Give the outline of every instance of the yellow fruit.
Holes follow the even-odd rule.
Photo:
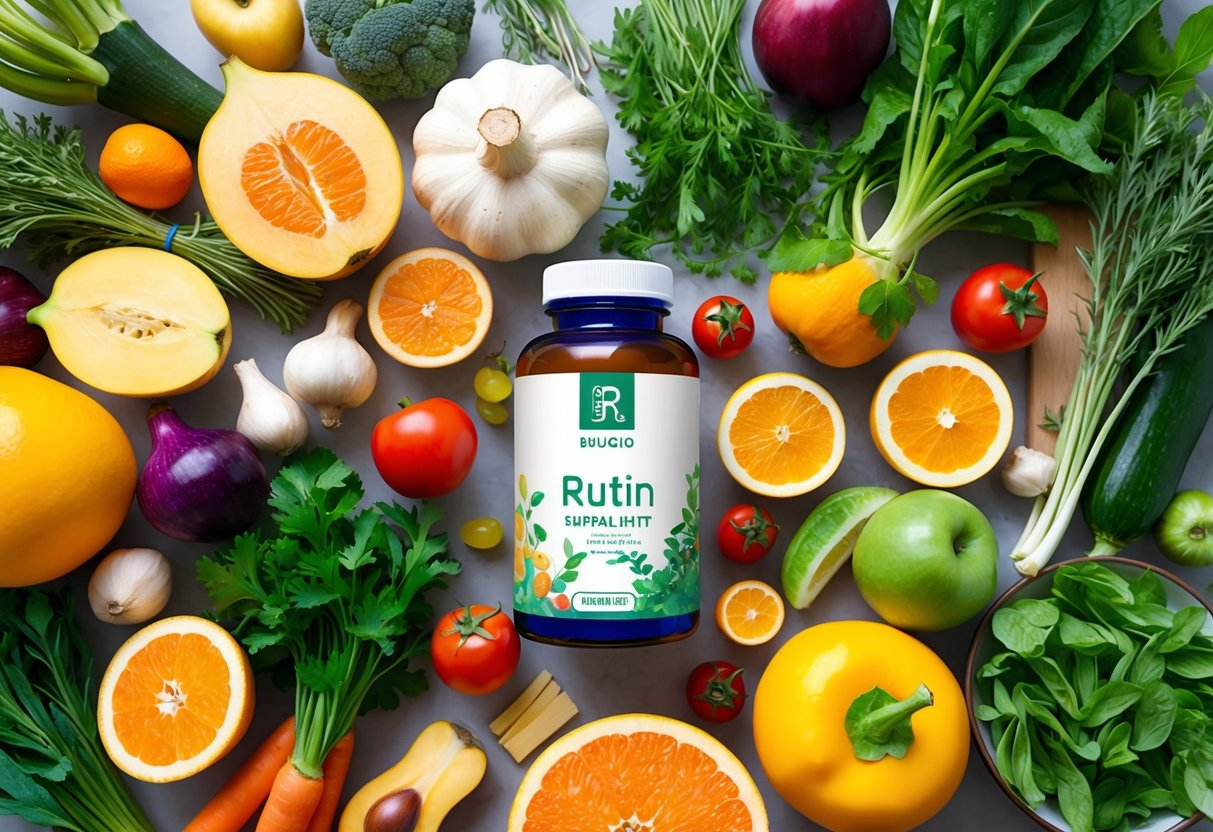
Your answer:
[[[147,124],[130,124],[119,128],[111,134],[101,152],[99,160],[99,175],[103,182],[121,199],[131,204],[145,209],[160,210],[170,208],[183,200],[193,183],[194,171],[190,156],[180,142],[164,130]]]
[[[796,374],[777,372],[756,377],[739,387],[726,404],[718,425],[718,450],[725,467],[738,483],[753,492],[770,497],[790,497],[807,493],[826,482],[841,462],[845,446],[845,429],[840,409],[831,395],[817,383]]]
[[[203,133],[198,152],[198,177],[208,208],[225,235],[248,256],[273,270],[296,277],[323,280],[344,277],[364,265],[384,246],[396,227],[403,200],[403,173],[396,139],[375,109],[351,89],[326,77],[300,72],[263,73],[234,57],[222,65],[227,88],[223,102]]]
[[[533,556],[536,570],[545,571],[551,568],[551,560],[546,554],[536,551]]]
[[[534,595],[538,598],[543,598],[547,596],[551,590],[552,580],[550,575],[545,572],[539,572],[534,577]]]
[[[474,263],[457,253],[439,248],[424,248],[412,251],[394,259],[383,268],[372,287],[367,306],[369,327],[376,341],[394,359],[409,366],[432,368],[450,365],[470,356],[482,343],[492,319],[493,301],[489,284]]]
[[[762,644],[772,639],[781,628],[785,617],[785,607],[782,599],[776,590],[764,582],[756,580],[746,580],[731,585],[719,598],[715,612],[716,623],[724,635],[737,644],[751,646]]]
[[[288,69],[297,61],[301,53],[305,31],[304,20],[299,0],[191,0],[191,10],[199,29],[207,40],[225,57],[235,55],[248,65],[263,71],[280,71]]]
[[[959,351],[935,350],[911,355],[892,369],[879,386],[872,402],[870,414],[871,433],[876,447],[894,469],[916,482],[938,488],[953,488],[969,483],[988,473],[1001,458],[1009,443],[1013,424],[1013,406],[1009,392],[996,371],[980,359]]]
[[[222,366],[232,340],[229,309],[215,285],[198,267],[179,256],[150,248],[121,247],[97,251],[79,258],[59,275],[47,302],[29,312],[28,319],[46,330],[54,354],[69,372],[92,387],[119,395],[157,397],[189,392],[210,380]]]
[[[136,480],[136,464],[132,447],[118,422],[100,404],[81,392],[35,372],[17,367],[0,366],[0,507],[0,587],[28,586],[61,577],[81,565],[106,545],[124,521],[133,496]]]
[[[98,698],[98,723],[101,740],[114,765],[135,779],[158,783],[178,781],[204,770],[227,754],[241,740],[253,716],[252,670],[246,655],[234,638],[219,625],[197,616],[179,616],[162,619],[139,630],[118,649],[102,678]]]
[[[646,832],[768,832],[769,825],[762,797],[745,767],[725,746],[704,731],[680,721],[652,714],[628,714],[597,720],[565,734],[539,755],[524,777],[514,799],[508,822],[508,832],[564,832],[568,830],[636,830]]]
[[[523,548],[520,544],[516,543],[514,551],[514,574],[516,579],[522,579],[525,575],[525,560]]]
[[[364,832],[368,829],[407,829],[411,832],[436,832],[451,809],[481,782],[487,766],[487,758],[477,739],[465,728],[440,720],[426,726],[401,760],[365,785],[352,797],[341,814],[337,832]],[[401,821],[406,818],[414,818],[412,826]]]
[[[518,513],[514,513],[514,535],[516,541],[523,541],[525,534],[525,530],[524,521],[522,515]]]

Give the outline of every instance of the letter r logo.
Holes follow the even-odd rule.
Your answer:
[[[591,421],[595,423],[601,423],[608,420],[608,412],[613,418],[614,422],[623,423],[626,417],[619,411],[618,405],[622,394],[618,387],[603,385],[596,385],[593,389],[592,393],[593,411]]]
[[[580,378],[580,393],[579,426],[581,430],[634,430],[635,378],[631,373],[581,373]]]

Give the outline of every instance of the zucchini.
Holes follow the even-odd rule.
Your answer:
[[[1084,517],[1096,539],[1089,556],[1113,555],[1129,543],[1148,533],[1163,513],[1175,493],[1189,459],[1213,411],[1213,317],[1207,318],[1187,333],[1182,346],[1158,360],[1154,373],[1142,381],[1116,422],[1095,463],[1080,498]]]

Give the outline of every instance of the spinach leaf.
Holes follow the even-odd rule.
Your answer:
[[[1159,94],[1166,96],[1181,96],[1197,86],[1195,76],[1209,66],[1210,60],[1213,56],[1213,6],[1208,6],[1187,19],[1182,25],[1176,40],[1174,50],[1174,67],[1159,88]]]
[[[1187,781],[1189,777],[1187,773],[1189,752],[1185,752],[1172,758],[1169,765],[1169,780],[1176,806],[1177,812],[1185,817],[1195,813],[1196,809],[1195,803],[1188,791]],[[1199,794],[1203,784],[1195,779],[1199,777],[1203,781],[1202,773],[1198,769],[1192,777],[1194,786]]]
[[[1167,598],[1164,584],[1154,570],[1142,570],[1139,575],[1131,584],[1135,603],[1140,606],[1151,605],[1166,607],[1167,603]]]
[[[1167,671],[1187,679],[1195,680],[1213,678],[1213,649],[1188,647],[1171,654],[1166,659],[1166,667]]]
[[[1135,659],[1129,673],[1129,680],[1137,684],[1143,685],[1149,682],[1162,678],[1166,670],[1166,659],[1158,652],[1164,632],[1158,632],[1148,640]]]
[[[1184,608],[1176,612],[1171,627],[1166,636],[1159,646],[1159,652],[1163,654],[1172,653],[1190,644],[1193,638],[1199,634],[1208,616],[1208,612],[1204,607],[1194,606]]]
[[[1055,604],[1044,601],[1026,599],[1011,606],[1002,608],[995,612],[992,622],[992,633],[1009,649],[1024,657],[1037,657],[1043,655],[1045,643],[1059,619],[1060,614]]]
[[[1119,715],[1137,703],[1142,696],[1143,689],[1138,685],[1122,681],[1110,681],[1097,688],[1091,698],[1082,709],[1079,717],[1084,727],[1096,727]]]
[[[1055,661],[1048,657],[1038,657],[1030,661],[1031,668],[1065,712],[1076,719],[1082,719],[1082,714],[1077,701],[1077,696],[1065,675]]]
[[[1057,795],[1062,814],[1071,828],[1071,832],[1092,832],[1094,827],[1094,807],[1091,786],[1062,747],[1056,743],[1045,740],[1058,788]]]
[[[1080,652],[1100,653],[1117,643],[1112,631],[1100,624],[1089,622],[1064,613],[1060,616],[1060,624],[1058,632],[1061,643]]]
[[[1100,742],[1102,753],[1102,765],[1106,768],[1112,768],[1134,762],[1139,759],[1138,755],[1129,749],[1129,744],[1132,731],[1130,723],[1126,722],[1106,724],[1106,735]]]
[[[1123,819],[1128,800],[1123,779],[1110,777],[1099,781],[1092,790],[1092,797],[1095,808],[1093,822],[1093,827],[1098,830],[1113,829]]]
[[[1011,98],[1022,91],[1030,79],[1057,57],[1082,29],[1094,9],[1095,0],[1037,0],[1037,2],[1024,2],[1013,4],[1017,15],[999,44],[999,52],[1012,55],[993,90],[995,94]]]
[[[1019,721],[1016,725],[1011,751],[1011,764],[1020,795],[1031,808],[1035,809],[1043,803],[1046,797],[1036,783],[1032,768],[1032,751],[1031,728],[1023,721]]]
[[[1192,751],[1185,754],[1186,758],[1183,775],[1183,785],[1187,796],[1196,809],[1207,815],[1213,816],[1213,761],[1204,752]]]
[[[1171,734],[1177,712],[1177,704],[1174,690],[1162,680],[1155,680],[1144,687],[1141,694],[1141,700],[1134,717],[1132,747],[1136,751],[1150,750],[1162,746]]]

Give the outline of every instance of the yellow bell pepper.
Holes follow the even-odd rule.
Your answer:
[[[865,621],[841,621],[813,626],[792,638],[777,652],[761,677],[753,702],[754,735],[759,759],[775,790],[798,811],[832,832],[904,832],[925,822],[948,802],[960,784],[968,760],[969,738],[964,696],[954,676],[940,658],[921,642],[888,625]]]

